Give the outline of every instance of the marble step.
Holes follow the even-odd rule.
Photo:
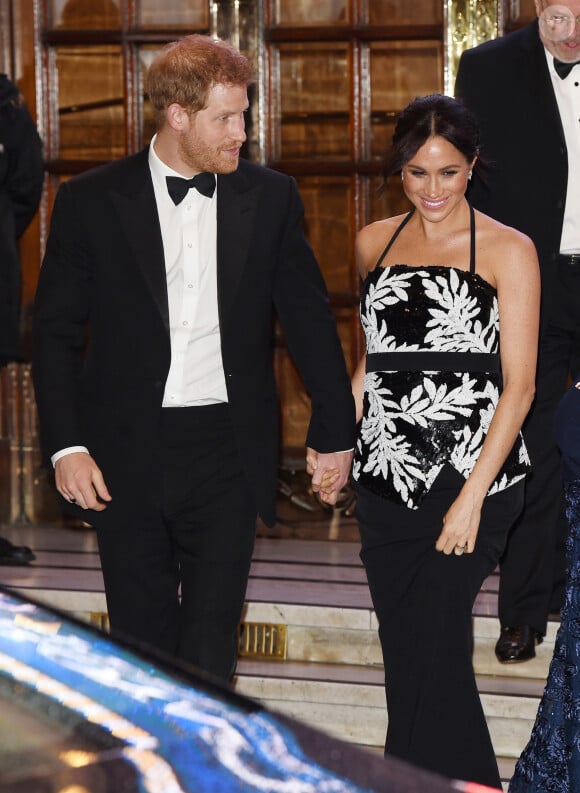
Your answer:
[[[361,669],[357,666],[297,663],[288,662],[275,664],[242,659],[239,663],[235,683],[236,690],[261,702],[271,708],[308,722],[337,737],[369,747],[383,746],[387,722],[382,668]],[[478,676],[478,687],[497,756],[509,758],[518,757],[529,737],[543,688],[542,681],[515,681],[511,678]]]
[[[370,666],[381,666],[382,658],[377,629],[377,620],[371,608],[342,608],[274,603],[247,602],[242,620],[249,623],[282,624],[287,628],[287,661]],[[555,639],[559,623],[555,621],[549,622],[546,636],[542,644],[536,648],[536,658],[521,664],[500,664],[496,659],[494,650],[500,628],[498,618],[474,616],[473,623],[474,647],[474,666],[476,674],[545,681],[553,651]]]
[[[371,667],[299,662],[263,662],[240,659],[234,684],[236,690],[259,701],[269,708],[306,722],[340,739],[355,743],[374,751],[382,753],[387,724],[382,667]],[[502,787],[506,790],[517,759],[528,741],[543,688],[543,681],[504,677],[478,676],[477,681],[502,779]]]
[[[308,722],[333,735],[382,752],[387,722],[381,658],[376,619],[372,610],[249,602],[246,607],[244,621],[283,624],[287,627],[287,658],[283,661],[240,659],[235,683],[237,690],[262,702],[269,707]],[[479,689],[505,789],[517,759],[528,741],[546,679],[559,623],[550,621],[545,641],[536,649],[537,657],[527,663],[502,665],[497,661],[494,651],[500,624],[496,617],[475,616],[473,621],[474,635],[474,665]]]

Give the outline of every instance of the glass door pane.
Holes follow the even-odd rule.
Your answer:
[[[126,154],[125,130],[124,63],[121,48],[113,45],[97,46],[62,46],[55,49],[59,128],[57,157],[64,159],[97,159],[110,160]]]
[[[345,0],[276,0],[274,7],[274,15],[275,23],[286,25],[319,25],[347,23],[350,21],[350,4]]]
[[[339,43],[293,44],[280,44],[278,52],[280,80],[278,102],[280,123],[275,147],[281,159],[314,157],[319,158],[348,158],[351,153],[351,110],[349,76],[349,54],[346,44]]]
[[[206,0],[164,0],[160,2],[156,0],[140,0],[137,4],[137,20],[139,26],[150,28],[187,28],[210,29],[209,9],[211,3]],[[193,31],[187,29],[188,33]]]
[[[121,27],[121,0],[49,0],[48,5],[49,18],[54,28],[78,29],[113,29]]]
[[[304,204],[308,238],[317,256],[328,288],[331,292],[344,293],[350,292],[353,286],[352,265],[349,252],[352,248],[352,239],[351,230],[347,222],[337,222],[337,219],[348,218],[353,197],[350,177],[320,176],[298,177],[299,188]]]
[[[391,42],[373,42],[370,46],[370,90],[372,123],[371,128],[371,151],[373,156],[382,155],[391,138],[395,118],[398,112],[416,97],[442,91],[442,44],[437,41],[395,41]]]
[[[438,0],[401,0],[368,0],[368,7],[369,23],[379,25],[393,25],[398,24],[403,25],[416,25],[439,24],[442,20],[442,3]]]

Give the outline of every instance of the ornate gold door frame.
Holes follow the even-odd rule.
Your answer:
[[[453,95],[456,73],[459,59],[463,51],[483,42],[495,38],[503,32],[503,3],[496,0],[444,0],[444,34],[445,38],[444,73],[444,90],[446,94]]]

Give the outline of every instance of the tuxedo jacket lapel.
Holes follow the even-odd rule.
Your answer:
[[[112,198],[130,246],[162,319],[165,329],[169,334],[169,314],[165,266],[162,239],[146,150],[135,156],[133,169],[129,172],[123,186],[112,190]],[[240,168],[231,174],[218,176],[217,211],[217,284],[220,325],[223,329],[243,275],[254,230],[257,204],[260,187],[252,184]]]
[[[531,95],[543,121],[542,133],[556,134],[560,140],[564,144],[564,135],[556,99],[553,88],[550,73],[547,66],[544,48],[539,36],[538,22],[537,20],[525,29],[525,34],[522,39],[522,48],[528,71]],[[538,137],[538,131],[534,131],[534,137]]]
[[[222,332],[227,322],[227,318],[244,272],[256,220],[256,211],[260,187],[251,184],[246,177],[241,168],[233,173],[226,175],[218,175],[217,210],[217,280],[219,317]]]
[[[129,174],[123,187],[112,191],[112,200],[116,207],[129,244],[150,291],[161,317],[164,327],[169,335],[169,314],[166,275],[162,238],[152,182],[148,164],[147,149],[136,156],[134,169]]]

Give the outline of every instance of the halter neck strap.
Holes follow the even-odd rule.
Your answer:
[[[475,229],[475,213],[473,207],[469,203],[470,217],[470,258],[469,271],[472,275],[476,272],[475,245],[476,240]],[[414,207],[405,217],[399,225],[379,258],[375,266],[379,267],[392,247],[394,243],[415,212]]]
[[[376,263],[376,267],[379,267],[393,245],[397,238],[412,216],[415,211],[414,207],[406,216],[402,221],[396,230]]]

